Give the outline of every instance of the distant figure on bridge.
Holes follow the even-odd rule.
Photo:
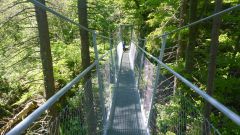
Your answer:
[[[127,43],[123,42],[123,51],[126,51],[126,44]]]

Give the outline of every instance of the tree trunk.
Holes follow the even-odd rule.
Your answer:
[[[188,44],[186,49],[185,64],[185,70],[189,73],[191,73],[193,71],[194,59],[194,50],[197,43],[196,41],[197,37],[197,27],[196,25],[189,27],[189,39]],[[190,17],[189,22],[191,23],[197,20],[197,10],[198,0],[190,0],[190,9],[189,13]]]
[[[13,125],[14,125],[19,121],[20,121],[24,118],[31,112],[36,108],[38,107],[37,103],[34,101],[30,101],[32,102],[27,103],[24,108],[9,121],[4,126],[0,128],[0,135],[3,135],[13,127]]]
[[[207,14],[207,10],[209,6],[209,0],[204,0],[204,4],[202,8],[201,15],[200,13],[200,18],[204,18]]]
[[[144,18],[142,21],[143,21],[140,25],[139,34],[140,40],[137,42],[139,42],[139,46],[141,47],[145,46],[144,45],[142,41],[142,39],[145,39],[146,37],[146,27],[147,27],[145,23],[145,22]],[[142,16],[142,18],[143,18],[143,17]]]
[[[174,94],[181,94],[180,97],[180,103],[181,107],[178,113],[179,117],[180,124],[177,124],[178,129],[180,129],[179,133],[181,134],[185,134],[186,130],[186,123],[187,119],[185,110],[184,101],[182,96],[184,95],[184,91],[178,91],[178,93],[177,93],[178,81],[177,77],[174,77]],[[188,0],[181,0],[180,3],[180,16],[179,27],[186,25],[186,21],[188,4]],[[182,39],[183,34],[185,34],[186,33],[179,32],[178,37],[178,42],[177,55],[176,59],[179,60],[179,59],[184,57],[184,52],[185,48],[186,40],[185,41],[183,37]]]
[[[147,26],[146,22],[148,19],[148,13],[146,12],[139,12],[142,10],[141,7],[141,1],[137,0],[134,0],[135,5],[137,10],[139,19],[137,24],[138,26],[139,35],[140,39],[138,41],[139,44],[137,44],[141,47],[143,47],[144,43],[143,45],[142,39],[145,39],[147,34]]]
[[[46,11],[36,6],[35,8],[36,12],[36,16],[39,34],[40,50],[41,59],[44,78],[45,94],[45,98],[48,99],[53,95],[54,95],[55,91],[54,79],[53,68],[51,51],[48,24]],[[50,110],[49,115],[54,117],[56,114],[57,113],[55,107],[51,107]],[[39,0],[39,2],[43,3],[45,6],[45,0]]]
[[[95,135],[96,133],[96,118],[94,110],[93,96],[92,89],[92,84],[90,78],[91,80],[91,73],[89,72],[90,73],[86,74],[83,80],[83,84],[87,83],[86,87],[87,87],[84,92],[85,96],[85,101],[86,113],[87,129],[88,135]],[[84,30],[80,28],[81,44],[81,54],[82,64],[82,68],[85,69],[89,66],[90,66],[90,59],[89,44],[89,40],[88,31]],[[83,26],[87,28],[88,28],[87,15],[87,1],[85,0],[78,0],[78,11],[79,23]]]
[[[187,12],[188,8],[188,1],[190,0],[181,0],[180,3],[180,10],[179,12],[180,16],[179,14],[180,19],[179,24],[179,28],[185,25],[186,25]],[[184,53],[186,42],[185,38],[181,38],[186,35],[184,34],[186,33],[184,33],[180,31],[178,35],[178,45],[176,59],[177,60],[181,59],[179,58],[184,58]],[[177,79],[178,78],[174,77],[174,94],[176,93],[177,85]]]
[[[207,95],[208,93],[211,97],[213,95],[214,87],[214,82],[216,71],[216,65],[217,51],[219,43],[219,32],[221,20],[221,18],[222,17],[218,16],[214,18],[213,21],[211,36],[210,56],[210,62],[208,68],[208,73],[207,90]],[[211,106],[209,103],[205,102],[204,109],[204,117],[208,120],[209,120],[211,111]],[[221,10],[222,4],[222,0],[215,0],[215,13],[219,12]],[[210,135],[210,128],[209,130],[210,125],[205,120],[203,127],[205,129],[203,134],[206,135]]]
[[[187,10],[187,6],[188,0],[181,0],[180,5],[180,16],[179,27],[181,27],[185,25],[186,25]],[[178,44],[177,55],[177,59],[184,57],[184,53],[183,53],[185,49],[185,42],[182,37],[183,35],[183,33],[179,32],[178,39]]]
[[[235,49],[235,54],[236,56],[237,52],[240,52],[240,35],[238,35],[236,40]]]

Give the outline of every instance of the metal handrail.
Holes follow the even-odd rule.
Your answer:
[[[103,59],[111,50],[109,51],[99,58],[99,60],[95,60],[94,63],[93,63],[76,77],[70,82],[66,85],[49,99],[42,105],[38,108],[22,121],[9,131],[6,135],[16,135],[20,134],[28,128],[35,120],[39,118],[41,114],[45,112],[47,110],[55,103],[67,92],[76,84],[92,69],[97,65],[99,61]],[[115,48],[111,49],[114,50]]]
[[[164,33],[164,34],[156,36],[152,39],[154,39],[163,37],[165,35],[169,35],[179,31],[186,28],[193,26],[205,21],[217,16],[219,16],[228,12],[234,10],[238,8],[240,8],[240,4],[237,5],[229,8],[213,14],[207,17],[203,18],[199,20],[186,25],[171,31],[167,32]]]
[[[152,55],[144,50],[144,49],[137,45],[136,46],[147,55],[152,58],[159,64],[170,72],[184,83],[189,87],[192,89],[207,101],[212,105],[218,109],[220,111],[226,116],[238,125],[240,126],[240,116],[235,113],[229,109],[212,97],[192,83],[182,76],[169,67],[157,58]]]
[[[82,72],[75,78],[64,87],[60,90],[42,105],[38,108],[26,118],[6,134],[8,135],[12,135],[19,134],[25,130],[43,113],[48,109],[56,102],[68,91],[72,88],[72,86],[79,82],[81,78],[87,74],[92,68],[96,66],[98,62],[106,56],[110,51],[105,54],[98,60],[97,60]],[[161,61],[149,53],[147,52],[137,45],[136,46],[141,50],[156,61],[162,66],[177,77],[179,79],[196,92],[211,104],[233,121],[238,125],[240,125],[240,118],[237,114],[233,112],[203,91],[189,81],[179,74],[173,70]],[[40,8],[44,10],[48,11],[62,19],[75,25],[89,32],[93,33],[94,31],[81,25],[65,16],[64,16],[41,3],[36,0],[27,0],[29,1]],[[215,17],[223,14],[240,7],[240,4],[235,6],[219,12],[207,17],[194,22],[187,25],[166,33],[155,38],[157,38],[162,37],[192,26]],[[98,36],[103,38],[110,39],[114,39],[103,35],[98,34]]]
[[[27,0],[32,3],[36,6],[51,13],[64,20],[77,26],[83,29],[84,30],[85,30],[89,32],[94,33],[94,30],[88,28],[84,26],[83,26],[80,24],[76,22],[61,14],[46,6],[40,2],[36,0]],[[106,39],[114,39],[100,34],[98,32],[98,36]]]

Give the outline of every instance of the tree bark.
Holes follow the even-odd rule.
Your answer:
[[[181,0],[180,5],[180,16],[179,27],[183,27],[182,26],[186,25],[187,9],[188,5],[187,7],[188,0]],[[182,37],[183,35],[183,33],[179,32],[178,39],[178,44],[177,55],[177,59],[184,57],[184,53],[183,53],[185,49],[185,42]]]
[[[240,52],[240,35],[238,35],[236,40],[235,49],[235,54],[236,56],[237,52]]]
[[[55,91],[54,79],[53,68],[51,51],[48,24],[46,11],[38,7],[35,7],[36,12],[36,16],[39,34],[40,49],[40,53],[42,64],[43,73],[44,77],[45,94],[45,98],[48,99],[53,95],[54,95]],[[50,110],[49,115],[55,117],[57,112],[54,106],[50,108]],[[40,0],[38,1],[45,5],[45,0]]]
[[[180,124],[177,124],[178,129],[180,129],[180,131],[179,132],[184,135],[186,132],[186,125],[187,121],[186,112],[183,96],[184,96],[184,91],[178,91],[178,94],[180,94],[180,105],[181,107],[178,113],[179,117]],[[188,8],[188,0],[181,0],[180,3],[180,16],[179,27],[186,25],[187,12]],[[184,52],[185,48],[186,40],[183,39],[185,38],[181,38],[185,35],[185,33],[179,32],[178,37],[178,42],[177,55],[176,59],[179,60],[180,58],[184,58]],[[177,93],[178,81],[177,77],[174,77],[174,94],[176,94]]]
[[[30,101],[32,102],[27,103],[23,109],[10,120],[7,123],[7,124],[0,128],[0,135],[3,135],[13,127],[16,123],[24,118],[31,112],[36,108],[38,107],[37,103],[34,101]]]
[[[147,34],[147,26],[146,22],[148,19],[148,15],[149,13],[145,11],[146,12],[142,12],[141,9],[141,1],[137,0],[134,0],[135,5],[137,10],[138,17],[136,18],[139,18],[138,22],[137,22],[139,34],[140,40],[137,42],[140,44],[137,44],[141,47],[143,47],[144,44],[141,42],[143,38],[144,39],[145,39]]]
[[[182,26],[186,25],[187,12],[188,8],[188,1],[190,0],[181,0],[180,3],[180,8],[179,15],[180,13],[179,18],[180,18],[179,23],[179,27],[183,27]],[[176,59],[177,60],[181,59],[179,58],[184,58],[184,49],[185,51],[186,45],[185,47],[186,42],[185,38],[182,37],[185,36],[185,33],[183,33],[180,31],[178,35],[178,45]],[[178,81],[177,83],[177,77],[174,77],[174,94],[176,94],[177,85]],[[178,63],[180,62],[178,61],[177,61]]]
[[[196,25],[189,27],[189,39],[188,44],[186,49],[185,64],[185,70],[189,73],[191,73],[193,71],[194,59],[194,50],[197,43],[196,41],[197,37],[197,27]],[[198,0],[190,0],[190,7],[189,16],[190,14],[189,22],[191,23],[197,20],[197,10]]]
[[[87,83],[86,87],[87,87],[84,92],[85,96],[85,100],[86,114],[87,127],[87,131],[88,135],[95,135],[96,133],[96,118],[94,110],[93,96],[92,89],[91,77],[91,73],[89,72],[90,73],[86,74],[83,80],[83,84]],[[82,64],[82,68],[85,69],[89,66],[90,66],[90,59],[89,44],[89,40],[88,31],[85,30],[80,28],[81,44],[81,54]],[[78,0],[78,11],[79,23],[83,26],[87,28],[88,28],[87,13],[87,0]]]
[[[208,93],[211,97],[213,95],[214,87],[214,82],[216,71],[216,65],[217,51],[219,44],[219,33],[221,21],[221,17],[219,16],[218,16],[213,19],[213,20],[211,36],[210,56],[210,62],[208,66],[208,72],[207,89],[207,95]],[[205,102],[204,109],[204,117],[208,120],[209,120],[211,111],[211,106],[209,103]],[[221,10],[222,4],[222,0],[215,0],[215,13],[219,12]],[[205,120],[203,127],[205,129],[203,134],[206,135],[210,135],[210,128],[209,130],[210,125]]]
[[[209,0],[204,0],[204,4],[202,8],[201,15],[200,13],[200,18],[204,18],[206,16],[208,7],[209,7]]]

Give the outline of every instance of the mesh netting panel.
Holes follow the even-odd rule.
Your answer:
[[[98,86],[96,80],[97,79],[90,79],[83,85],[85,86],[79,86],[73,97],[66,99],[62,99],[66,101],[62,102],[67,105],[64,108],[59,114],[51,123],[47,134],[54,135],[63,135],[61,134],[75,135],[76,133],[80,135],[85,135],[87,132],[87,125],[86,120],[88,117],[95,117],[94,123],[96,131],[96,134],[101,134],[102,130],[103,130],[102,125],[102,114],[101,110],[99,106],[99,96],[97,92],[96,91],[98,90]],[[91,89],[93,92],[93,105],[94,114],[93,116],[89,116],[89,114],[93,114],[90,112],[91,108],[90,110],[86,109],[86,100],[88,100],[84,94],[85,91]]]
[[[114,64],[115,62],[114,58],[114,53],[110,53],[107,58],[105,62],[101,63],[100,67],[101,77],[101,81],[103,85],[103,90],[104,104],[104,108],[106,113],[105,116],[107,118],[110,112],[112,102],[112,98],[114,90],[115,82],[115,68],[116,68]]]
[[[213,134],[219,134],[218,130],[206,119],[203,116],[201,111],[202,109],[200,97],[194,93],[186,95],[184,91],[187,87],[179,80],[173,75],[165,69],[161,68],[159,78],[156,89],[153,102],[152,114],[149,120],[149,126],[151,134],[175,134],[179,135],[186,134],[192,135],[192,134],[196,135],[205,134],[209,130]],[[175,65],[176,63],[176,53],[177,45],[172,47],[167,47],[164,52],[163,58],[163,62],[170,66]],[[156,73],[157,68],[154,68]]]
[[[38,121],[30,128],[28,129],[27,134],[41,134],[60,135],[64,134],[71,135],[76,134],[83,135],[87,134],[88,125],[87,120],[90,117],[94,117],[94,121],[91,123],[96,131],[96,134],[103,134],[104,128],[104,121],[108,114],[109,115],[112,102],[112,97],[115,84],[116,80],[117,72],[120,68],[119,61],[121,61],[121,49],[121,43],[110,52],[109,52],[99,64],[100,78],[100,82],[97,78],[97,73],[92,74],[92,78],[90,79],[83,85],[78,84],[67,93],[56,105],[59,106],[59,113],[56,117],[52,119],[47,115],[46,115]],[[89,107],[86,107],[87,104],[86,101],[92,100],[93,105],[92,109],[94,110],[94,116],[89,116],[91,113]],[[85,94],[86,90],[91,90],[94,98],[90,99]],[[103,110],[101,104],[101,103],[103,101],[104,105]],[[103,94],[103,99],[100,96],[101,91]],[[98,88],[102,85],[102,91]],[[39,123],[43,121],[45,123]],[[105,116],[102,115],[105,113]],[[101,83],[101,85],[98,84]]]
[[[138,81],[138,86],[140,94],[141,100],[146,118],[148,119],[149,114],[151,107],[151,102],[153,94],[154,84],[156,76],[155,70],[156,72],[156,66],[155,66],[146,58],[144,58],[143,65],[143,67],[141,71],[140,78]]]
[[[201,104],[202,100],[199,101],[200,96],[196,96],[196,94],[186,95],[183,90],[187,88],[184,84],[180,82],[177,78],[166,70],[162,68],[159,69],[160,75],[159,73],[157,85],[156,83],[157,75],[157,65],[153,64],[146,56],[140,48],[134,45],[138,45],[139,44],[136,41],[132,44],[129,57],[134,63],[135,79],[139,81],[137,81],[138,89],[140,94],[141,100],[142,109],[147,122],[150,134],[174,134],[178,135],[187,134],[191,135],[206,134],[206,131],[210,131],[212,135],[213,134],[219,134],[218,130],[206,119],[203,116],[201,112],[202,108]],[[163,57],[162,61],[168,65],[172,66],[176,64],[176,56],[177,46],[171,46],[165,48]]]
[[[133,44],[135,43],[131,43],[129,53],[129,60],[131,69],[134,69],[134,66],[137,55],[137,49],[135,45]]]
[[[181,89],[176,89],[174,93],[174,77],[172,76],[167,77],[163,75],[157,89],[157,92],[155,96],[155,104],[154,104],[152,116],[150,120],[149,126],[152,134],[175,134],[179,135],[186,134],[190,135],[194,134],[195,135],[206,134],[206,130],[210,130],[211,134],[220,134],[216,128],[206,119],[203,116],[201,111],[199,110],[202,110],[201,106],[198,100],[199,97],[192,97],[183,93]],[[205,123],[210,123],[207,125],[203,124]],[[182,84],[177,84],[180,85]]]

